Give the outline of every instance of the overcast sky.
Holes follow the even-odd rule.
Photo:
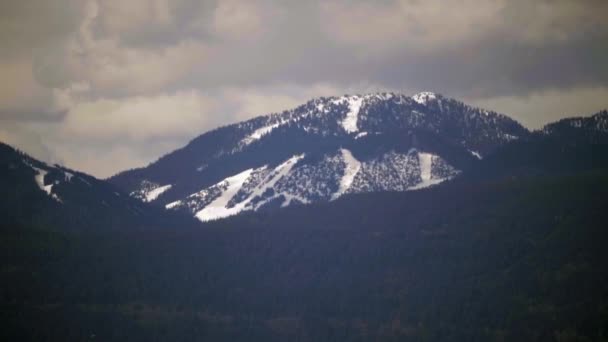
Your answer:
[[[104,178],[127,168],[143,166],[211,128],[292,107],[314,97],[378,91],[394,91],[409,94],[428,90],[507,114],[532,129],[565,116],[592,114],[608,106],[608,0],[494,0],[374,0],[282,0],[21,0],[0,2],[0,139],[46,161],[57,162]]]

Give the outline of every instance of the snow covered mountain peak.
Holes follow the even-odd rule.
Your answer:
[[[427,104],[429,101],[436,100],[438,95],[432,92],[424,91],[426,92],[421,92],[416,94],[412,96],[412,99],[416,102],[423,105]]]
[[[501,145],[530,133],[513,120],[503,115],[469,106],[461,102],[430,92],[423,92],[410,97],[402,94],[382,93],[315,98],[295,108],[223,127],[199,136],[183,148],[167,155],[145,168],[126,172],[113,177],[111,181],[125,189],[135,197],[158,204],[172,210],[184,210],[204,221],[225,217],[244,211],[266,209],[291,205],[334,200],[346,194],[379,191],[406,191],[431,186],[453,177]]]

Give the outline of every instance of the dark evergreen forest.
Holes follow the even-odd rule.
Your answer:
[[[142,230],[60,230],[30,223],[4,223],[0,230],[0,321],[1,341],[474,341],[608,341],[608,209],[608,174],[604,169],[567,175],[527,178],[511,177],[474,183],[459,182],[423,191],[350,196],[336,202],[242,215],[196,227],[170,227]]]

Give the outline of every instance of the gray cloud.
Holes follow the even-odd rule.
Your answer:
[[[243,0],[103,0],[66,0],[46,1],[25,0],[0,4],[0,73],[4,76],[0,91],[0,138],[22,146],[44,146],[54,158],[104,177],[122,168],[140,165],[180,145],[196,135],[216,126],[296,105],[314,96],[385,90],[413,92],[429,89],[510,114],[533,128],[566,115],[590,114],[608,105],[608,45],[607,2],[602,0],[506,1],[457,0],[447,5],[444,1],[388,0],[370,2],[359,0],[303,1]]]
[[[0,49],[0,59],[30,58],[32,54],[36,53],[63,40],[77,28],[82,18],[82,2],[77,0],[43,1],[25,0],[27,1],[0,1],[0,42],[2,42],[2,49]]]

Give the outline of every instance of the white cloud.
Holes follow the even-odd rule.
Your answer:
[[[203,42],[191,40],[180,40],[171,45],[156,49],[150,49],[142,47],[131,47],[122,45],[117,37],[96,37],[93,31],[93,25],[99,14],[98,2],[90,1],[88,8],[87,15],[82,24],[79,31],[64,49],[64,57],[65,69],[69,72],[73,81],[84,81],[90,84],[91,91],[96,94],[103,94],[136,95],[159,91],[172,85],[198,65],[205,62],[210,51]],[[127,20],[123,18],[119,22],[123,22]]]
[[[226,0],[218,3],[213,15],[212,26],[215,33],[222,38],[236,40],[248,40],[258,38],[262,35],[264,30],[262,9],[252,2],[247,0]]]
[[[406,0],[377,3],[341,0],[330,2],[323,2],[320,7],[322,27],[329,36],[339,43],[348,44],[362,49],[369,54],[374,53],[374,49],[388,50],[403,48],[405,43],[408,49],[426,50],[445,44],[451,45],[463,40],[470,40],[482,35],[487,28],[494,24],[493,19],[503,7],[504,1],[481,2],[473,0],[460,0],[448,4],[440,0],[412,1]],[[448,8],[458,8],[452,11]]]
[[[31,61],[25,60],[12,62],[0,63],[0,75],[2,75],[4,81],[0,83],[0,118],[8,119],[9,117],[15,120],[49,120],[58,119],[65,108],[54,100],[53,90],[42,86],[36,79],[33,74]]]
[[[18,122],[12,121],[0,128],[0,140],[20,147],[35,157],[50,162],[60,162],[69,167],[84,171],[100,177],[106,177],[124,169],[145,165],[161,155],[179,147],[195,136],[219,124],[220,120],[214,113],[216,104],[214,100],[195,91],[185,91],[154,96],[140,96],[115,99],[89,99],[79,96],[80,91],[87,90],[84,84],[60,94],[64,103],[70,106],[63,120],[50,123],[46,122]]]
[[[71,139],[87,139],[102,142],[113,141],[117,139],[121,141],[146,141],[186,136],[190,136],[209,126],[214,108],[213,100],[194,91],[183,91],[175,94],[143,97],[143,96],[119,99],[102,99],[78,102],[73,105],[62,124],[61,133]]]
[[[169,30],[173,28],[175,18],[173,16],[170,6],[170,1],[166,0],[131,0],[127,1],[119,0],[105,0],[96,2],[98,9],[98,14],[95,18],[103,33],[114,38],[119,38],[122,36],[134,36],[140,34],[145,34],[144,31],[153,27],[155,31]]]
[[[327,96],[333,96],[341,93],[347,90],[328,84],[322,83],[313,85],[309,87],[303,87],[296,84],[288,84],[282,83],[263,87],[255,87],[241,88],[231,87],[222,89],[219,96],[220,102],[228,105],[223,111],[225,112],[232,113],[233,120],[239,121],[251,118],[257,116],[280,112],[293,108],[304,103],[314,97]]]

